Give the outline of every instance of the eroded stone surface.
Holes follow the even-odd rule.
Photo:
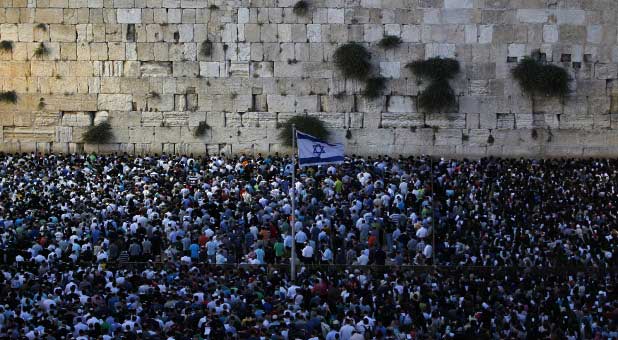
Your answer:
[[[616,155],[618,128],[618,46],[615,17],[598,10],[607,7],[607,0],[566,1],[555,7],[540,1],[485,1],[463,0],[417,1],[316,1],[306,16],[292,15],[293,1],[222,1],[215,16],[209,10],[207,1],[111,1],[93,0],[61,2],[33,1],[0,1],[0,39],[13,41],[13,51],[0,53],[0,91],[17,91],[17,104],[0,102],[0,150],[58,152],[87,151],[80,138],[89,125],[108,121],[114,129],[113,144],[86,147],[97,152],[227,152],[290,152],[278,139],[278,126],[296,114],[319,117],[350,152],[362,154],[415,153],[480,156],[487,155]],[[418,92],[426,87],[426,80],[417,79],[404,65],[412,61],[436,56],[457,58],[463,71],[450,82],[457,96],[458,112],[428,113],[418,106]],[[572,78],[569,95],[561,99],[527,96],[512,79],[510,71],[517,61],[539,49],[547,61],[564,67]],[[372,54],[373,75],[387,78],[383,96],[373,99],[364,98],[364,81],[344,78],[331,61],[338,45],[352,40],[364,44]],[[385,34],[399,36],[403,42],[392,50],[377,46]],[[541,137],[530,146],[531,129],[552,130],[552,142]],[[195,138],[191,130],[204,120],[212,127],[204,138]],[[33,56],[42,41],[48,54],[37,57]],[[47,29],[36,28],[34,23],[44,23]],[[353,138],[343,137],[349,128]],[[494,144],[486,143],[491,134]],[[209,48],[201,48],[207,39]]]

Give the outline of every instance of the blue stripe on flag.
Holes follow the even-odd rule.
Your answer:
[[[344,160],[344,156],[334,156],[332,157],[323,158],[317,157],[299,158],[299,165],[303,166],[302,165],[314,163],[330,163],[343,162]]]
[[[335,147],[336,146],[338,146],[336,144],[332,144],[328,143],[310,135],[297,131],[297,139],[303,139],[318,143],[320,143]]]

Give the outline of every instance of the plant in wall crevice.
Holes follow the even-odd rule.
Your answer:
[[[448,58],[433,57],[426,60],[418,60],[407,64],[406,67],[410,69],[416,76],[427,79],[434,80],[449,80],[455,77],[460,71],[460,67],[459,63],[456,59]]]
[[[297,2],[296,3],[293,8],[293,13],[297,15],[298,16],[305,16],[308,12],[309,8],[309,4],[308,1],[302,0],[301,0]]]
[[[451,108],[457,105],[456,97],[454,91],[449,84],[448,81],[443,80],[441,81],[432,81],[418,96],[418,103],[420,107],[430,112],[439,112],[448,108]]]
[[[517,80],[520,86],[524,92],[532,96],[537,95],[552,97],[561,97],[565,95],[569,92],[569,83],[570,79],[569,75],[565,69],[559,66],[540,61],[539,58],[528,57],[524,57],[511,71],[514,79]]]
[[[336,50],[333,56],[334,63],[338,69],[342,72],[345,77],[360,80],[365,80],[369,75],[371,71],[371,63],[370,65],[371,54],[364,46],[354,42],[352,42],[339,46]]]
[[[322,140],[327,140],[330,134],[326,128],[323,121],[316,117],[304,115],[297,115],[292,117],[283,124],[282,129],[279,134],[279,138],[282,144],[288,146],[292,146],[292,124],[295,124],[297,130],[311,135]]]
[[[200,46],[200,55],[204,57],[210,57],[212,54],[213,45],[211,41],[209,40],[205,40],[207,41],[203,41]]]
[[[0,102],[2,102],[14,104],[17,102],[18,97],[15,91],[4,91],[0,92]]]
[[[402,43],[402,39],[400,37],[392,35],[385,35],[380,41],[378,45],[384,49],[392,49],[396,48]]]
[[[364,96],[369,99],[373,99],[377,98],[381,96],[385,88],[385,84],[386,82],[385,78],[381,77],[373,77],[367,79],[365,89],[363,93]]]
[[[104,144],[109,142],[113,139],[113,134],[111,125],[107,122],[102,122],[98,124],[90,126],[87,130],[82,136],[84,142],[91,144]]]
[[[488,137],[487,142],[487,144],[492,145],[495,141],[495,139],[491,133]]]
[[[198,126],[195,128],[194,132],[194,136],[197,137],[203,137],[206,133],[207,131],[211,129],[210,125],[208,124],[204,121],[200,122],[199,122]]]
[[[148,98],[155,100],[159,100],[161,98],[160,95],[157,91],[152,91],[148,94]]]
[[[45,56],[49,55],[50,52],[43,42],[41,42],[38,47],[34,50],[34,57],[41,58]]]
[[[11,52],[13,49],[13,42],[9,40],[3,40],[1,41],[0,42],[0,52],[6,53],[7,52]]]
[[[421,78],[425,78],[430,80],[430,84],[425,89],[419,93],[418,99],[418,103],[420,107],[430,112],[439,112],[453,107],[457,105],[457,101],[455,93],[450,85],[449,80],[455,77],[460,71],[460,66],[457,60],[450,58],[445,58],[436,57],[425,60],[420,60],[412,62],[406,65],[415,75]]]

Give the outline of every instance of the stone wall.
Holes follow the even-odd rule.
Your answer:
[[[13,41],[13,50],[0,52],[0,90],[18,92],[18,103],[0,103],[0,151],[74,152],[91,150],[102,152],[249,153],[287,151],[277,140],[278,125],[295,114],[317,115],[333,132],[333,141],[343,141],[349,153],[374,154],[428,154],[470,156],[497,155],[565,156],[618,155],[618,80],[617,7],[614,0],[309,0],[310,8],[306,16],[292,13],[296,0],[0,0],[0,40]],[[458,109],[451,113],[429,114],[419,109],[416,98],[424,85],[404,67],[408,62],[435,56],[456,57],[464,71],[451,83],[458,94]],[[509,74],[518,59],[537,49],[546,54],[547,60],[565,67],[573,78],[570,95],[561,99],[527,97]],[[349,41],[363,42],[371,51],[374,68],[388,79],[385,95],[373,101],[362,97],[363,83],[345,79],[330,62],[336,46]],[[82,143],[82,134],[90,125],[107,120],[113,125],[115,138],[110,145],[90,145]],[[394,50],[384,50],[377,45],[384,34],[400,36],[404,43]],[[203,137],[195,138],[192,131],[204,120],[212,127]],[[200,53],[203,41],[213,42],[211,56]],[[42,42],[49,53],[39,57],[33,55]]]

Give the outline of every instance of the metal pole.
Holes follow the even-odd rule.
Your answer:
[[[435,268],[436,264],[436,252],[435,237],[436,233],[435,218],[435,205],[434,207],[435,202],[434,179],[433,154],[430,159],[430,164],[431,170],[430,174],[431,186],[431,196],[432,202],[431,206],[432,210],[431,212],[432,224],[432,263]]]
[[[296,131],[295,124],[292,124],[292,163],[293,167],[291,183],[291,189],[290,193],[291,197],[291,205],[292,209],[291,220],[292,245],[291,256],[290,258],[291,262],[290,266],[291,268],[291,280],[296,280],[296,252],[295,229],[295,186],[296,150]]]

